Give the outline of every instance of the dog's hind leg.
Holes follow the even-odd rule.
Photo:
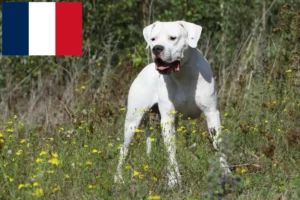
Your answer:
[[[149,75],[146,74],[147,70],[149,70],[149,67],[146,67],[139,75],[135,80],[131,86],[128,97],[127,111],[125,120],[124,133],[124,142],[120,150],[120,156],[117,168],[117,173],[115,176],[115,182],[123,182],[122,173],[122,169],[124,161],[128,154],[128,148],[130,144],[135,133],[139,127],[142,119],[145,113],[151,108],[153,104],[157,103],[156,85],[152,83],[153,79],[156,82],[155,77],[151,77],[151,74]]]
[[[136,130],[139,126],[143,116],[143,113],[138,111],[133,112],[129,111],[127,111],[127,113],[125,123],[124,138],[124,142],[120,150],[120,156],[117,168],[117,173],[115,176],[115,182],[122,182],[123,180],[122,175],[122,171],[123,163],[126,158],[128,154],[128,148],[131,142]]]

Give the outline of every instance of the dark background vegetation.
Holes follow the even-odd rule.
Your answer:
[[[125,113],[120,109],[126,107],[127,92],[134,78],[144,66],[151,62],[142,33],[144,27],[156,21],[186,20],[203,26],[202,34],[198,46],[211,64],[217,83],[219,94],[219,102],[224,132],[231,133],[230,161],[236,174],[243,176],[238,190],[230,190],[228,197],[246,199],[294,199],[299,198],[300,177],[299,173],[300,157],[299,151],[300,131],[300,6],[299,0],[213,0],[209,1],[197,0],[84,0],[83,5],[83,57],[0,57],[0,111],[1,127],[6,144],[1,145],[3,156],[2,164],[7,159],[13,159],[5,154],[10,148],[20,148],[14,141],[27,138],[44,148],[38,137],[31,137],[33,133],[45,137],[54,137],[56,142],[50,149],[57,151],[62,148],[62,130],[79,140],[77,150],[60,150],[64,152],[81,152],[84,144],[89,141],[104,152],[101,162],[96,160],[94,169],[86,171],[80,179],[86,178],[86,182],[76,179],[81,175],[73,175],[72,184],[76,183],[77,191],[69,190],[75,185],[67,186],[58,181],[62,192],[58,194],[44,192],[48,198],[53,198],[70,196],[91,199],[92,197],[104,199],[121,196],[121,199],[142,199],[153,193],[165,198],[191,199],[214,197],[207,184],[211,178],[205,178],[209,167],[208,160],[213,155],[204,132],[206,127],[203,117],[196,121],[200,126],[198,135],[185,134],[177,137],[185,141],[178,149],[183,149],[194,143],[199,144],[196,150],[178,150],[181,172],[185,175],[183,191],[174,193],[161,190],[165,178],[159,179],[156,185],[146,178],[137,182],[131,181],[128,174],[128,184],[121,189],[121,195],[115,193],[112,178],[118,157],[118,146],[122,141],[124,117]],[[9,199],[9,194],[18,197],[27,197],[30,193],[16,190],[19,183],[26,182],[29,172],[25,170],[21,176],[17,168],[14,174],[14,187],[4,179],[11,172],[5,171],[0,179],[0,185],[6,185],[0,191],[0,198]],[[157,150],[157,160],[152,167],[158,177],[165,177],[163,150]],[[144,155],[144,147],[138,147],[131,156],[131,163],[137,167],[148,161],[138,159],[140,154]],[[14,119],[14,115],[26,125],[18,130],[17,125],[13,133],[9,132],[7,121]],[[93,179],[99,171],[103,171],[105,181],[100,183]],[[96,186],[92,193],[85,183],[92,180]],[[34,160],[37,153],[28,153],[29,159]],[[19,164],[27,166],[24,155]],[[220,193],[224,194],[224,189],[216,188]],[[188,123],[183,122],[182,126],[191,127]],[[107,144],[116,148],[106,149]],[[194,161],[194,168],[188,165]],[[8,141],[11,134],[14,140]],[[140,142],[139,135],[135,141]],[[163,149],[162,143],[158,149]],[[3,192],[11,189],[10,193]]]

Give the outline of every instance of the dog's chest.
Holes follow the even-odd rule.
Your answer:
[[[198,81],[196,80],[184,80],[186,81],[176,82],[176,83],[171,81],[167,83],[166,87],[168,95],[167,99],[168,98],[170,102],[173,106],[175,110],[182,114],[183,114],[183,118],[187,118],[189,117],[193,119],[199,116],[201,112],[199,105],[199,94],[197,94],[197,87]]]

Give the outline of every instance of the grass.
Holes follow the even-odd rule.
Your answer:
[[[57,127],[56,131],[48,132],[38,127],[27,126],[15,115],[1,124],[1,156],[0,165],[1,169],[0,190],[1,199],[32,199],[36,198],[55,199],[177,199],[213,199],[225,194],[228,199],[296,199],[300,197],[300,176],[299,172],[300,158],[299,149],[300,133],[299,129],[300,107],[300,100],[297,94],[297,88],[287,88],[284,98],[277,98],[271,82],[251,93],[246,97],[240,95],[233,97],[228,101],[220,97],[220,108],[222,115],[223,132],[228,150],[229,161],[237,181],[233,187],[227,187],[226,192],[219,183],[220,179],[216,168],[214,152],[207,136],[204,117],[195,121],[181,121],[177,130],[177,157],[183,179],[182,188],[172,191],[166,190],[166,156],[159,132],[155,127],[142,127],[141,132],[137,133],[131,146],[131,153],[124,167],[125,185],[114,185],[113,179],[119,154],[119,148],[122,143],[124,110],[120,108],[120,119],[113,126],[108,124],[96,124],[92,129],[87,118],[83,118],[74,126]],[[150,158],[146,156],[145,131],[152,131],[153,150]],[[97,109],[88,108],[89,116],[97,116]]]

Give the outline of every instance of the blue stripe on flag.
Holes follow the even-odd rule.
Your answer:
[[[28,55],[29,51],[29,8],[27,2],[4,2],[2,5],[2,55]]]

